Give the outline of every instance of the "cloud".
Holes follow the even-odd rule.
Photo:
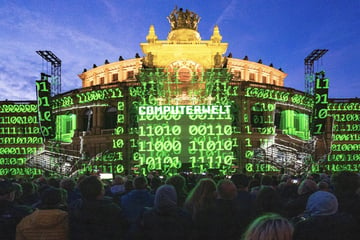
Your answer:
[[[118,57],[116,53],[120,50],[107,42],[97,38],[96,36],[88,35],[74,26],[66,26],[49,20],[46,16],[21,8],[12,6],[4,8],[0,8],[0,15],[4,17],[0,23],[0,27],[3,33],[0,37],[0,65],[1,67],[0,80],[1,99],[18,100],[35,100],[35,80],[39,79],[41,71],[50,73],[50,68],[49,63],[43,61],[42,58],[35,53],[38,50],[50,50],[62,60],[62,87],[63,91],[67,91],[81,87],[81,80],[76,76],[84,68],[92,66],[93,61],[100,61],[97,65],[103,64],[104,60],[110,56]],[[122,49],[121,51],[124,55],[129,54],[129,49]]]
[[[219,25],[224,21],[233,17],[234,17],[235,14],[237,10],[236,6],[237,1],[235,0],[231,0],[231,1],[227,6],[222,12],[218,18],[217,19],[215,23],[215,25]],[[238,12],[237,14],[239,14]]]

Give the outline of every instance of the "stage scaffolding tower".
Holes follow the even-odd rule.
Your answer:
[[[56,95],[61,93],[61,61],[55,54],[50,51],[46,50],[40,50],[35,52],[40,55],[43,59],[50,63],[51,63],[51,71],[50,75],[51,75],[50,81],[51,85],[51,95],[52,97]]]
[[[315,75],[314,66],[314,62],[320,59],[328,50],[326,49],[315,49],[304,59],[305,69],[305,92],[311,95],[314,95]]]

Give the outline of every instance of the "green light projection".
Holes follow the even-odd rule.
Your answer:
[[[34,102],[21,102],[9,104],[6,102],[1,102],[0,107],[0,176],[24,176],[28,175],[30,176],[42,174],[42,170],[34,168],[25,167],[26,160],[26,156],[35,152],[40,149],[43,143],[43,138],[40,133],[41,131],[39,126],[37,113],[38,107]],[[48,130],[44,125],[42,131]]]
[[[185,164],[187,169],[199,173],[206,172],[212,169],[216,169],[223,174],[228,173],[232,171],[234,156],[232,149],[237,146],[237,138],[232,138],[232,131],[230,106],[204,105],[199,106],[153,106],[139,107],[138,132],[139,139],[133,142],[133,146],[139,150],[135,155],[136,166],[143,173],[155,170],[160,170],[165,174],[177,173]],[[148,114],[144,114],[146,109]]]
[[[137,111],[137,126],[131,130],[136,136],[130,140],[133,151],[134,170],[138,173],[145,174],[150,171],[158,170],[165,174],[172,174],[177,172],[181,169],[186,169],[197,173],[206,172],[212,169],[216,169],[223,174],[233,171],[234,158],[233,148],[238,146],[237,139],[232,137],[233,132],[230,96],[238,94],[227,84],[232,76],[224,69],[214,69],[204,72],[188,74],[185,76],[193,76],[189,79],[178,75],[177,71],[171,73],[158,69],[145,69],[138,75],[142,86],[130,88],[130,95],[139,98],[139,102],[133,103]]]
[[[36,83],[37,94],[38,116],[39,122],[41,135],[46,139],[50,139],[54,137],[55,135],[55,130],[54,121],[52,113],[52,105],[51,98],[50,94],[51,88],[50,82],[46,80],[37,80]]]
[[[321,71],[323,72],[316,73],[315,88],[315,104],[313,114],[312,130],[314,135],[319,135],[323,134],[325,130],[325,126],[327,115],[328,94],[329,84],[329,79],[325,77],[325,72]]]
[[[297,112],[298,111],[292,110],[285,110],[281,112],[281,117],[280,128],[283,132],[285,134],[293,135],[298,137],[304,140],[306,140],[310,139],[309,118],[310,117],[306,114]]]
[[[327,161],[324,167],[327,171],[345,171],[343,170],[359,172],[360,170],[360,133],[360,102],[345,102],[341,101],[335,102],[330,102],[328,105],[328,115],[333,119],[332,132],[332,138],[331,153],[327,157]]]
[[[76,115],[74,114],[67,114],[65,115],[57,115],[56,118],[56,135],[54,139],[56,141],[64,142],[67,143],[71,143],[73,138],[76,127]]]
[[[65,95],[52,100],[52,109],[61,113],[56,116],[56,141],[71,143],[77,128],[76,124],[79,120],[71,109],[93,105],[102,111],[109,107],[116,108],[116,125],[112,132],[111,138],[105,137],[111,142],[106,150],[99,153],[92,158],[93,165],[82,164],[82,171],[100,170],[104,172],[122,173],[127,169],[144,174],[153,170],[159,170],[166,175],[185,170],[201,173],[215,170],[221,174],[230,174],[240,167],[248,172],[279,172],[279,166],[267,160],[271,156],[275,160],[279,155],[270,156],[268,151],[276,142],[277,134],[291,135],[305,142],[312,139],[309,130],[311,110],[315,104],[328,104],[317,111],[315,116],[322,120],[330,116],[334,119],[332,152],[327,156],[328,164],[324,166],[328,171],[350,170],[355,171],[359,169],[360,153],[359,136],[360,126],[360,102],[327,102],[326,96],[321,92],[313,98],[307,95],[281,88],[264,86],[255,84],[230,82],[231,77],[226,69],[217,69],[189,74],[191,78],[184,81],[177,71],[167,72],[163,69],[143,69],[137,77],[139,81],[128,84],[120,84],[110,88],[99,86],[90,89],[82,89],[71,95]],[[19,167],[26,161],[24,155],[34,153],[43,142],[41,132],[50,132],[52,129],[38,123],[36,104],[1,104],[0,109],[0,165],[5,166],[7,170],[0,170],[0,174],[36,174],[39,170]],[[328,85],[328,81],[318,82],[319,87],[324,91]],[[42,113],[42,119],[49,119],[48,115]],[[47,105],[46,100],[41,100],[43,104]]]

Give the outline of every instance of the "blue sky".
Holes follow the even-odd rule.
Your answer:
[[[107,58],[110,62],[116,61],[121,54],[125,59],[134,57],[136,53],[142,54],[139,44],[145,41],[149,26],[153,24],[159,39],[166,39],[170,26],[166,18],[176,5],[195,12],[201,17],[198,30],[205,41],[211,37],[213,26],[218,25],[224,42],[230,43],[226,55],[231,52],[234,58],[243,58],[246,54],[252,62],[261,59],[266,64],[273,63],[276,68],[281,68],[289,75],[285,80],[285,86],[304,91],[304,58],[315,49],[329,49],[328,53],[315,63],[315,70],[324,70],[330,80],[330,98],[347,98],[360,97],[360,80],[356,72],[359,68],[357,61],[360,57],[360,0],[304,0],[300,1],[290,0],[171,0],[47,0],[0,0],[0,100],[36,100],[35,82],[40,76],[40,71],[47,71],[47,65],[35,51],[40,50],[50,50],[62,60],[62,92],[82,87],[81,82],[77,75],[85,68],[91,68],[93,64],[102,65]]]

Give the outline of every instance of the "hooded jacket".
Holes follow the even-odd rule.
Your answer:
[[[189,239],[191,234],[192,226],[191,216],[182,209],[178,207],[177,202],[177,194],[175,188],[171,185],[163,185],[156,190],[154,207],[148,209],[142,214],[141,221],[141,227],[140,231],[143,235],[138,238],[149,240],[166,240],[170,239],[175,240],[185,240]]]
[[[16,232],[16,240],[24,240],[22,239],[30,240],[38,240],[42,239],[53,240],[64,240],[68,239],[68,213],[62,210],[58,209],[47,209],[41,210],[37,209],[31,214],[22,219],[20,223],[17,225]]]

